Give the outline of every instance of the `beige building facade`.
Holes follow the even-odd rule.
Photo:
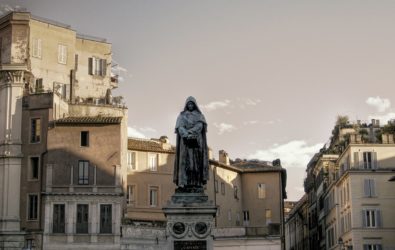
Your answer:
[[[235,237],[245,237],[249,236],[260,237],[272,236],[280,238],[283,215],[283,200],[285,196],[286,174],[284,169],[279,166],[273,166],[272,163],[255,161],[239,161],[231,162],[226,152],[222,150],[219,153],[219,160],[210,159],[209,181],[205,187],[205,192],[218,209],[215,221],[216,228],[219,230],[217,238],[230,236]],[[173,182],[173,174],[175,150],[169,143],[166,136],[159,139],[145,139],[129,138],[128,151],[130,156],[128,174],[128,202],[127,211],[125,215],[127,223],[133,225],[164,225],[166,219],[161,209],[169,201],[176,188]]]
[[[303,217],[303,225],[308,225],[307,232],[309,243],[304,249],[395,249],[394,231],[395,225],[393,205],[395,201],[395,196],[392,190],[394,184],[390,180],[393,175],[395,163],[395,149],[393,129],[395,124],[391,122],[382,127],[376,119],[369,124],[354,123],[336,124],[329,147],[323,149],[313,157],[308,166],[305,184],[306,197],[303,208],[307,210],[307,217]],[[286,221],[286,226],[289,230],[286,237],[290,243],[286,249],[302,249],[296,246],[306,242],[300,240],[293,244],[291,239],[296,237],[290,232],[295,221],[294,217]],[[295,216],[306,212],[298,205],[291,213]]]
[[[121,219],[123,215],[126,165],[127,139],[127,110],[121,102],[122,97],[112,97],[111,90],[118,86],[117,79],[111,72],[111,45],[103,39],[77,34],[70,26],[32,15],[27,12],[10,12],[0,18],[0,186],[0,248],[66,249],[70,246],[97,249],[119,249]]]
[[[175,149],[169,142],[168,137],[162,137],[159,139],[145,139],[129,138],[128,143],[127,178],[127,208],[125,217],[139,224],[157,224],[164,225],[166,219],[162,211],[163,205],[164,207],[172,194],[173,194],[176,187],[173,183],[173,168],[175,153]]]

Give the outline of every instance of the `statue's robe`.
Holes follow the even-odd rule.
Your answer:
[[[181,112],[177,119],[175,131],[177,135],[176,150],[176,156],[174,170],[173,181],[177,186],[182,188],[187,187],[201,187],[207,183],[209,166],[207,140],[206,141],[207,124],[203,115],[197,105],[196,101],[193,97],[189,97],[186,101],[184,111]],[[188,111],[187,104],[192,101],[196,108],[192,111]]]

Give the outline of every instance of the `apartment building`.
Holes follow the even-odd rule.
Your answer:
[[[306,224],[308,214],[307,197],[306,193],[295,205],[290,212],[286,219],[285,228],[285,236],[286,234],[285,243],[286,249],[295,250],[300,250],[309,249],[308,223]]]
[[[102,39],[78,34],[68,25],[34,16],[27,12],[10,12],[0,18],[0,146],[0,247],[7,248],[65,249],[71,247],[89,247],[93,249],[108,249],[119,248],[120,224],[123,208],[123,198],[126,181],[123,177],[126,170],[127,130],[127,110],[120,101],[122,97],[112,97],[111,90],[118,86],[117,79],[111,73],[111,44]]]
[[[219,160],[210,159],[209,181],[205,187],[205,192],[217,208],[217,215],[215,219],[216,229],[223,229],[224,234],[233,229],[238,232],[239,236],[250,236],[261,237],[270,235],[279,237],[282,223],[283,200],[285,195],[286,175],[285,169],[267,162],[253,161],[231,161],[225,151],[221,150],[219,154]],[[173,146],[169,144],[168,138],[164,136],[158,139],[145,139],[129,138],[128,149],[128,190],[127,199],[128,205],[125,215],[127,223],[134,225],[149,225],[164,226],[166,219],[161,209],[170,199],[176,187],[173,181],[173,174],[175,150]]]
[[[359,122],[352,124],[336,124],[329,147],[323,149],[312,158],[307,169],[307,177],[305,181],[305,189],[307,198],[308,216],[304,220],[304,224],[308,224],[308,234],[310,241],[307,249],[391,249],[395,247],[395,241],[393,237],[395,225],[394,214],[392,207],[395,201],[395,195],[391,192],[393,185],[391,179],[395,170],[395,148],[393,131],[394,125],[393,121],[382,127],[376,119],[369,124],[363,124]],[[293,213],[298,214],[303,212],[300,207],[296,207]],[[287,227],[291,227],[292,220],[287,220]],[[286,249],[299,249],[291,246]],[[291,238],[292,234],[286,237]]]
[[[146,224],[165,225],[166,219],[161,207],[165,206],[176,188],[173,182],[173,173],[175,154],[175,148],[169,142],[169,140],[165,135],[158,139],[148,139],[128,138],[128,145],[127,170],[127,209],[124,217],[129,219],[128,223],[139,224],[137,225]]]

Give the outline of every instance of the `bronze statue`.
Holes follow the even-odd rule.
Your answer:
[[[203,193],[203,185],[207,184],[209,164],[208,159],[208,152],[206,135],[207,129],[207,124],[204,116],[201,112],[194,97],[188,97],[186,101],[184,109],[179,115],[177,119],[175,131],[177,135],[176,150],[176,155],[173,182],[178,186],[176,192],[187,192]]]

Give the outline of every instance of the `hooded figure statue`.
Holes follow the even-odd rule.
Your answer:
[[[194,97],[188,97],[186,101],[184,109],[178,116],[175,129],[175,133],[177,134],[176,151],[173,181],[178,186],[177,192],[203,192],[203,185],[207,184],[208,176],[208,167],[209,169],[207,142],[206,138],[207,124],[204,116],[201,112]]]

